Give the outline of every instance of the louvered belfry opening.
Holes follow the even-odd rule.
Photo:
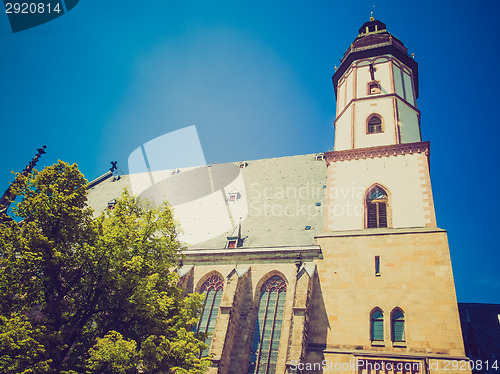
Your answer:
[[[380,187],[376,186],[369,191],[366,202],[367,206],[367,228],[374,228],[387,227],[387,202],[388,200],[386,191]]]

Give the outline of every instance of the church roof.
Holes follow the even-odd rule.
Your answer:
[[[192,249],[215,249],[228,247],[228,238],[238,238],[239,225],[241,220],[241,248],[284,246],[301,246],[314,244],[314,236],[323,232],[323,210],[326,187],[326,165],[321,156],[311,154],[240,162],[154,172],[149,175],[126,175],[117,180],[109,178],[89,189],[88,201],[97,213],[112,205],[114,199],[118,198],[124,188],[158,203],[166,199],[174,206],[174,216],[180,221],[183,232],[181,239]],[[145,178],[155,180],[155,184],[141,191],[140,185]]]
[[[464,341],[467,356],[472,360],[477,360],[483,358],[493,360],[500,358],[500,342],[498,338],[500,334],[500,304],[466,303],[458,303],[458,306]]]

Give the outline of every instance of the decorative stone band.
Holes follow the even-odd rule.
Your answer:
[[[434,359],[463,360],[467,361],[470,359],[465,356],[457,355],[451,355],[445,352],[403,352],[399,351],[395,352],[385,351],[378,351],[358,349],[359,345],[350,349],[345,346],[339,346],[330,344],[309,342],[307,348],[311,351],[321,351],[324,353],[341,354],[352,355],[355,357],[370,357],[389,358],[412,359],[425,359],[423,358]]]
[[[328,166],[333,162],[354,160],[372,158],[377,158],[419,153],[424,153],[429,160],[430,152],[430,141],[402,144],[374,147],[354,149],[350,150],[327,152],[324,155]]]
[[[198,264],[199,263],[216,265],[219,264],[232,264],[237,263],[242,264],[256,264],[271,261],[271,262],[278,261],[292,263],[299,261],[302,265],[306,262],[311,262],[316,258],[321,257],[321,247],[318,245],[312,245],[308,246],[271,247],[256,247],[232,249],[225,248],[223,249],[190,249],[183,251],[183,263],[186,265]],[[311,271],[305,264],[306,271]]]

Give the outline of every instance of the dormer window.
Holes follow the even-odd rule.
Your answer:
[[[383,122],[381,117],[377,114],[373,114],[373,115],[369,117],[367,124],[367,132],[368,134],[377,133],[382,133],[383,131]]]
[[[228,200],[226,201],[233,202],[234,202],[240,199],[241,197],[241,195],[235,188],[228,193]]]
[[[110,210],[114,209],[114,208],[117,203],[116,197],[115,199],[110,200],[107,205],[107,208]]]
[[[239,248],[243,246],[243,239],[240,237],[242,236],[230,236],[232,237],[227,237],[226,248],[231,249],[235,248]]]
[[[368,83],[368,94],[370,95],[377,94],[381,93],[381,89],[380,82],[376,81],[372,81]]]

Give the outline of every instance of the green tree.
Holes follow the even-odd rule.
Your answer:
[[[49,371],[50,365],[50,360],[44,360],[45,348],[37,341],[41,334],[40,328],[34,328],[24,315],[14,314],[9,317],[0,316],[0,367],[5,374],[12,374],[45,373]]]
[[[95,218],[86,201],[86,181],[76,166],[61,162],[26,176],[19,175],[15,193],[22,198],[13,211],[23,220],[19,224],[14,221],[0,223],[0,334],[10,333],[10,343],[0,345],[0,371],[4,372],[15,365],[18,373],[58,372],[62,373],[204,373],[209,365],[208,358],[199,359],[200,353],[206,346],[202,341],[204,337],[192,333],[192,326],[196,324],[203,297],[195,293],[184,298],[175,270],[181,260],[180,245],[177,240],[178,228],[173,219],[171,210],[167,204],[157,208],[124,192],[114,208]]]

